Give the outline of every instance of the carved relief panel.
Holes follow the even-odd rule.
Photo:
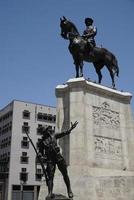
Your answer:
[[[97,157],[97,155],[103,158],[116,159],[121,159],[122,155],[122,145],[121,140],[113,138],[104,137],[100,136],[94,136],[95,153],[96,155]]]
[[[106,102],[104,102],[100,107],[96,106],[93,106],[93,110],[92,114],[93,118],[93,121],[95,125],[104,126],[108,128],[119,128],[120,125],[119,112],[118,112],[111,110],[110,105]]]
[[[95,158],[97,158],[96,162],[101,163],[97,160],[99,159],[100,160],[107,159],[107,165],[111,165],[111,161],[112,162],[114,166],[114,160],[120,162],[115,164],[116,166],[120,167],[122,162],[122,141],[121,139],[119,130],[120,126],[120,117],[119,112],[115,111],[116,110],[111,109],[110,105],[106,102],[104,102],[99,106],[93,106],[92,109],[92,113],[94,129],[93,135],[94,133],[94,148]],[[103,162],[100,162],[102,163],[98,165],[103,165]]]

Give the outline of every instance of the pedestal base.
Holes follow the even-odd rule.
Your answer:
[[[86,198],[89,200],[124,200],[128,199],[130,200],[134,200],[134,189],[133,191],[134,185],[134,173],[130,171],[102,169],[103,168],[93,168],[86,166],[72,166],[70,167],[69,168],[69,173],[71,184],[72,189],[74,196],[73,200],[85,200]],[[61,174],[60,174],[56,172],[55,180],[55,184],[54,191],[58,191],[58,193],[62,192],[65,190],[65,186]]]
[[[52,198],[48,197],[46,197],[46,200],[71,200],[71,199],[61,194],[54,194],[54,196]]]
[[[44,180],[42,180],[42,183],[40,187],[39,195],[38,200],[72,200],[72,199],[65,196],[66,195],[65,188],[59,193],[58,190],[56,192],[55,187],[57,187],[56,185],[60,185],[60,183],[64,185],[64,183],[62,183],[62,181],[58,183],[55,185],[54,190],[55,193],[54,193],[53,197],[47,197],[48,193],[48,190],[46,185],[46,181]],[[58,178],[62,179],[61,175],[59,174],[57,175],[56,175],[55,179],[58,180],[57,178],[60,177]],[[63,194],[64,192],[64,196]]]

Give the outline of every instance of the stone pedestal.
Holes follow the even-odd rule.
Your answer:
[[[62,131],[66,129],[70,126],[70,121],[74,122],[77,120],[79,123],[77,127],[73,130],[71,134],[59,142],[62,148],[64,156],[69,166],[68,166],[71,181],[72,189],[74,193],[74,200],[127,200],[125,199],[134,200],[134,152],[133,154],[134,146],[134,129],[132,113],[130,103],[132,95],[129,93],[122,92],[105,87],[88,81],[83,78],[78,78],[76,79],[70,79],[65,85],[59,85],[56,87],[57,107],[57,131]],[[66,189],[62,178],[58,170],[56,173],[55,180],[54,193],[66,194]]]

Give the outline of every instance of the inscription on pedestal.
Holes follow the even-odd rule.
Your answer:
[[[96,183],[96,193],[98,198],[103,200],[108,198],[110,200],[116,199],[127,200],[125,199],[133,200],[134,198],[134,194],[133,190],[134,186],[134,177],[104,177],[102,178],[97,178]]]
[[[96,136],[95,134],[94,139],[95,151],[95,155],[101,157],[101,158],[116,159],[120,159],[122,156],[122,147],[121,140],[112,138],[105,137],[101,136]]]
[[[119,112],[114,111],[110,109],[110,105],[106,102],[105,102],[99,107],[95,106],[91,107],[93,108],[92,117],[93,115],[93,121],[95,125],[106,126],[104,127],[111,128],[119,128],[120,125]]]

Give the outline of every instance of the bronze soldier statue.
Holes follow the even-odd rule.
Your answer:
[[[39,155],[44,159],[45,157],[46,167],[46,171],[48,178],[47,184],[48,188],[48,198],[52,198],[53,196],[53,182],[55,170],[57,165],[59,169],[63,176],[63,178],[67,188],[68,196],[69,198],[73,198],[73,192],[72,192],[69,178],[68,174],[67,167],[66,163],[61,153],[60,154],[60,149],[57,143],[57,139],[61,138],[71,133],[72,130],[77,126],[78,122],[76,121],[75,123],[71,123],[71,127],[66,131],[61,133],[56,133],[54,134],[52,130],[48,127],[46,128],[42,126],[40,129],[41,133],[42,133],[42,137],[38,144],[39,150]]]

